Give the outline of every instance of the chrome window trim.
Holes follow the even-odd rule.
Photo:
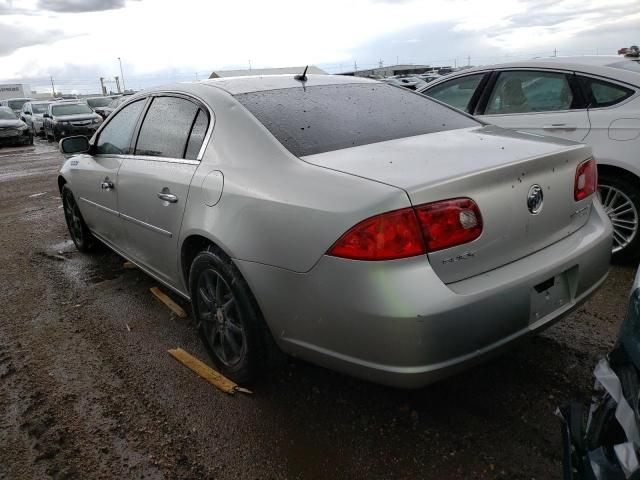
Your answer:
[[[192,165],[199,165],[201,161],[197,160],[193,160],[181,159],[166,157],[147,156],[127,154],[96,154],[95,157],[100,158],[109,157],[123,160],[127,159],[151,161],[169,163],[174,163]]]

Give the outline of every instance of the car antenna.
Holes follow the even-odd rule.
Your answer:
[[[308,68],[308,64],[301,75],[299,74],[294,76],[294,79],[302,82],[306,82],[307,81],[307,77],[306,75]]]

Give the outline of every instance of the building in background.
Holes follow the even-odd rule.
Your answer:
[[[356,70],[339,73],[339,75],[366,77],[371,77],[375,78],[382,77],[388,77],[398,75],[414,75],[433,72],[438,70],[438,68],[427,65],[420,65],[400,64],[398,65],[384,66],[371,69]]]
[[[30,85],[26,84],[0,84],[0,100],[12,98],[31,98],[31,90]]]
[[[301,74],[304,70],[306,66],[301,66],[297,67],[287,67],[279,68],[257,69],[235,70],[221,70],[212,72],[209,79],[220,78],[242,76],[250,76],[255,75],[259,76],[264,75],[295,74]],[[307,72],[309,74],[326,74],[328,73],[315,66],[309,65]]]

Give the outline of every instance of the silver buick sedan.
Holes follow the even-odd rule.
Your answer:
[[[72,136],[59,142],[62,151],[71,155],[59,173],[58,181],[70,234],[79,251],[88,252],[100,241],[191,302],[195,321],[215,363],[227,377],[246,383],[260,375],[280,351],[362,378],[398,387],[419,387],[469,366],[522,337],[552,324],[588,298],[607,276],[613,229],[596,196],[597,169],[590,148],[573,142],[490,127],[443,104],[407,90],[368,80],[350,77],[302,75],[230,78],[169,86],[139,93],[120,106],[90,139]]]

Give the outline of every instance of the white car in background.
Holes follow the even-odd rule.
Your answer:
[[[544,58],[469,69],[443,77],[418,89],[422,93],[473,115],[483,121],[503,127],[582,142],[591,146],[598,164],[600,198],[614,226],[613,259],[619,262],[635,260],[640,256],[640,234],[639,230],[640,208],[640,61],[636,58],[613,56],[585,56]]]

